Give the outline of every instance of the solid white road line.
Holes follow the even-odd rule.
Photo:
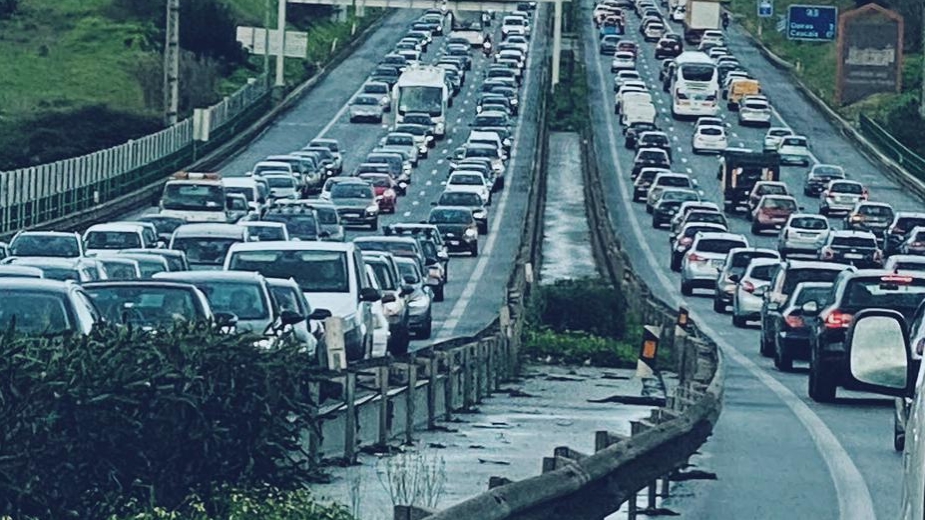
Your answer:
[[[722,352],[738,363],[774,393],[791,411],[806,429],[826,464],[834,484],[839,505],[839,519],[872,520],[876,518],[868,486],[850,456],[826,424],[794,393],[726,341],[702,320],[696,320],[698,324],[720,347]],[[611,159],[617,170],[617,178],[623,202],[627,207],[625,211],[635,239],[653,270],[658,281],[677,304],[681,299],[675,291],[678,286],[658,266],[657,260],[641,227],[637,213],[629,203],[631,198],[618,156],[611,111],[605,111]],[[602,90],[607,90],[600,60],[594,59]]]

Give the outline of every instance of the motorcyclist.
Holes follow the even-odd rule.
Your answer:
[[[728,12],[723,12],[722,15],[722,24],[724,29],[728,28],[730,21],[730,17]]]
[[[489,58],[492,48],[492,43],[490,35],[486,34],[484,37],[482,46],[484,55]]]

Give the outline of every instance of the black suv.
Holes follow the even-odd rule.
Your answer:
[[[853,378],[845,377],[849,370],[845,347],[845,336],[855,314],[863,309],[878,308],[899,311],[909,322],[925,297],[925,274],[906,273],[898,274],[880,270],[863,270],[841,273],[835,282],[831,303],[823,308],[811,301],[802,306],[803,314],[810,326],[810,368],[808,390],[810,398],[818,402],[829,402],[835,399],[837,386],[849,387]]]
[[[768,358],[774,354],[773,320],[780,318],[781,307],[798,283],[805,282],[833,282],[841,272],[846,270],[854,271],[854,267],[828,262],[789,260],[785,260],[771,281],[763,297],[762,307],[760,312],[761,318],[760,353]]]
[[[860,268],[880,268],[883,264],[883,255],[878,246],[876,238],[872,233],[861,231],[830,231],[818,254],[821,260],[826,261],[850,264]]]
[[[647,122],[634,122],[624,129],[624,144],[625,148],[630,149],[636,148],[638,136],[643,132],[652,131],[659,131],[658,126],[653,123]]]

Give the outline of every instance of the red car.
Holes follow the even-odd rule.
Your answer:
[[[398,186],[394,179],[387,174],[366,173],[359,175],[359,178],[368,182],[373,186],[377,202],[380,212],[395,213],[397,200]]]

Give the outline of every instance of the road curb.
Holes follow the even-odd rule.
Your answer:
[[[808,102],[821,111],[824,117],[847,138],[856,145],[861,153],[873,162],[881,166],[886,176],[911,192],[921,200],[925,202],[925,184],[896,162],[882,152],[856,129],[851,123],[843,118],[805,84],[795,73],[795,65],[778,56],[746,29],[739,24],[739,30],[745,37],[773,66],[788,73],[789,78],[798,91]]]

